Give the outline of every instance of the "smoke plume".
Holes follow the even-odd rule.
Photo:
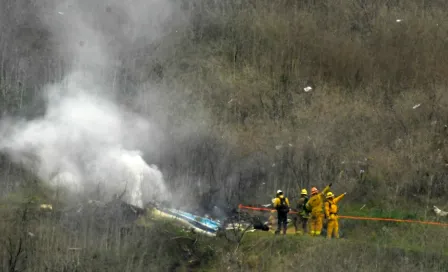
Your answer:
[[[68,71],[61,81],[47,86],[42,90],[47,106],[44,116],[33,120],[19,120],[15,118],[8,118],[0,121],[0,152],[6,153],[16,162],[22,163],[25,167],[34,172],[43,181],[55,188],[63,188],[80,195],[96,191],[106,199],[124,193],[124,200],[140,207],[147,201],[168,199],[170,196],[161,172],[155,165],[149,165],[143,160],[141,150],[151,150],[150,146],[159,144],[151,136],[161,134],[156,125],[133,113],[114,101],[114,91],[111,82],[116,74],[115,65],[119,61],[121,53],[127,49],[153,41],[163,34],[160,26],[170,15],[172,11],[167,0],[142,1],[123,1],[58,1],[41,10],[42,20],[46,23],[59,47],[58,51],[67,64]]]

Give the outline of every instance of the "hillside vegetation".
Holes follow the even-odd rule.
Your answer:
[[[437,226],[406,225],[394,223],[354,223],[342,220],[344,238],[339,240],[327,240],[322,237],[314,237],[289,235],[285,237],[263,232],[245,233],[240,243],[230,238],[232,231],[227,235],[213,238],[189,232],[172,222],[153,220],[150,215],[141,218],[135,223],[120,222],[119,218],[94,216],[84,210],[82,218],[65,217],[62,211],[40,212],[35,210],[31,202],[26,202],[19,206],[1,204],[0,210],[3,220],[0,226],[2,234],[0,253],[3,259],[1,268],[5,271],[150,271],[285,271],[300,269],[311,271],[333,270],[338,271],[384,271],[392,269],[398,271],[446,271],[448,249],[446,230]],[[68,228],[70,224],[79,225],[75,228]]]
[[[428,198],[441,197],[446,194],[447,153],[446,149],[447,123],[445,110],[447,103],[444,72],[447,68],[446,51],[446,32],[444,4],[433,1],[374,1],[322,1],[250,1],[239,4],[200,0],[193,9],[200,14],[195,15],[190,36],[185,37],[183,52],[189,52],[187,61],[176,56],[179,67],[186,62],[191,67],[185,78],[173,80],[190,86],[192,103],[199,100],[211,113],[216,128],[225,138],[237,143],[241,153],[250,154],[257,152],[265,153],[271,160],[268,173],[276,172],[268,178],[272,183],[268,188],[270,192],[279,187],[295,189],[336,180],[340,183],[336,189],[352,191],[357,201],[381,199],[383,204],[395,204],[402,196],[412,202],[425,203]],[[314,87],[312,91],[304,92],[306,86]],[[282,144],[283,148],[278,151],[274,147]],[[167,63],[167,71],[175,68]],[[360,170],[366,171],[364,176],[360,176]]]
[[[170,0],[180,11],[171,19],[185,18],[186,22],[165,25],[167,34],[149,43],[123,44],[117,67],[113,68],[114,86],[111,91],[118,101],[158,124],[163,130],[163,144],[155,144],[157,152],[145,154],[145,159],[159,166],[179,205],[197,211],[210,211],[215,205],[227,209],[235,208],[240,203],[268,203],[277,189],[283,189],[292,200],[301,188],[322,187],[332,181],[335,194],[348,192],[342,211],[356,213],[362,205],[381,211],[386,216],[396,212],[401,215],[412,214],[425,220],[432,204],[446,210],[448,187],[448,95],[446,90],[448,69],[448,4],[443,0],[410,1],[388,0],[322,0],[232,0]],[[210,239],[178,232],[177,228],[163,223],[132,229],[134,235],[120,236],[120,229],[109,228],[107,233],[96,233],[86,224],[81,235],[67,232],[56,218],[46,218],[35,221],[22,217],[27,197],[39,196],[40,202],[52,202],[56,208],[64,208],[64,202],[44,187],[34,174],[11,162],[8,156],[0,154],[0,195],[4,201],[0,207],[8,220],[0,222],[2,268],[12,272],[31,267],[38,271],[174,271],[208,270],[223,271],[271,271],[275,268],[284,271],[297,269],[347,271],[446,271],[446,229],[434,227],[410,228],[394,225],[389,229],[381,223],[347,223],[347,241],[312,240],[306,237],[280,238],[251,236],[238,246],[224,239]],[[39,1],[25,0],[4,0],[0,5],[0,116],[19,116],[29,119],[42,115],[45,108],[41,88],[62,78],[68,69],[52,35],[35,13]],[[104,28],[113,29],[120,21],[119,12],[99,4],[100,14],[115,14]],[[12,193],[17,193],[18,201],[11,202]],[[27,232],[40,233],[33,239]]]
[[[446,38],[448,26],[445,20],[444,1],[337,1],[226,1],[175,1],[189,22],[169,29],[169,34],[146,46],[132,47],[122,56],[122,67],[118,67],[122,100],[136,110],[159,120],[170,134],[167,146],[158,157],[147,155],[160,166],[174,188],[193,188],[185,173],[204,179],[202,198],[224,186],[232,191],[212,194],[217,203],[227,198],[236,203],[244,199],[251,202],[262,196],[265,202],[279,186],[294,195],[298,187],[322,186],[330,181],[338,180],[337,190],[354,191],[352,200],[374,200],[379,197],[392,206],[403,198],[420,204],[445,195],[448,191],[445,182],[448,161],[446,148],[447,124],[447,98],[444,73],[448,70]],[[64,72],[55,64],[59,57],[52,55],[50,34],[38,24],[32,25],[32,15],[13,19],[26,27],[3,32],[4,48],[3,65],[1,108],[4,112],[31,116],[41,113],[43,104],[36,89]],[[185,137],[181,130],[192,125],[200,126],[197,135]],[[13,63],[26,57],[31,60],[25,70]],[[46,75],[36,76],[35,69]],[[307,85],[314,89],[305,93]]]
[[[184,39],[182,52],[190,52],[186,58],[175,56],[179,67],[189,65],[184,78],[166,78],[187,85],[192,91],[190,98],[193,105],[199,101],[211,114],[215,128],[227,139],[237,144],[241,153],[250,154],[257,152],[265,153],[275,165],[271,179],[270,193],[279,186],[293,189],[338,180],[343,190],[353,191],[356,197],[373,199],[386,197],[394,201],[401,196],[417,201],[446,195],[446,113],[447,97],[444,73],[447,68],[445,35],[448,27],[443,22],[444,12],[436,2],[421,7],[421,2],[377,1],[370,3],[363,1],[275,1],[248,1],[240,4],[211,1],[200,1],[193,5],[194,19],[191,34]],[[166,63],[166,71],[178,70],[175,65]],[[365,179],[360,179],[359,173],[361,169],[366,171]],[[303,91],[306,86],[314,87],[311,92]],[[276,151],[275,146],[282,144],[283,148]]]

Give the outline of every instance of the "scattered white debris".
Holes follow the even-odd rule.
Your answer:
[[[303,91],[308,92],[312,90],[312,87],[308,86],[303,89],[305,90]]]
[[[409,260],[411,260],[407,257],[405,256],[403,257],[402,257],[405,264],[409,264]]]
[[[421,104],[417,104],[413,106],[413,109],[415,109],[421,106]]]
[[[272,167],[275,167],[277,165],[274,163],[273,162]]]
[[[433,206],[433,209],[437,216],[440,217],[444,217],[448,216],[448,212],[442,210],[435,206]]]
[[[41,210],[51,210],[53,209],[51,204],[42,204],[39,206]]]
[[[282,147],[282,145],[279,145],[275,146],[276,151],[277,150],[280,150]]]
[[[291,143],[287,144],[291,147],[293,147],[293,145]]]
[[[401,22],[403,20],[401,19],[397,19],[396,22]]]
[[[249,228],[251,224],[250,223],[246,223],[245,222],[241,223],[232,223],[226,224],[228,225],[224,228],[227,230],[234,230],[232,229],[236,230],[238,229],[241,230],[245,230],[249,231],[248,228]]]
[[[234,99],[233,98],[229,100],[228,103],[229,105],[232,101],[233,102]]]
[[[28,232],[28,235],[32,237],[33,237],[35,236],[36,235],[31,232]]]
[[[365,204],[360,208],[361,211],[364,207],[365,209],[366,204]]]
[[[64,15],[64,12],[58,12],[58,14],[63,15]]]

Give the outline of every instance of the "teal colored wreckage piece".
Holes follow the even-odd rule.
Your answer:
[[[190,224],[194,227],[194,228],[199,229],[207,233],[212,235],[216,235],[216,234],[221,227],[221,225],[219,222],[206,218],[195,215],[182,211],[174,209],[160,209],[164,212],[170,215],[188,222]]]

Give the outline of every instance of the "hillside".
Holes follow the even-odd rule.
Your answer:
[[[444,22],[443,3],[435,1],[400,3],[379,0],[374,4],[361,1],[334,3],[330,1],[314,4],[310,1],[258,1],[222,3],[199,1],[175,2],[186,23],[172,24],[164,36],[148,44],[139,44],[118,55],[123,66],[118,68],[121,102],[154,119],[170,136],[165,138],[158,156],[146,155],[160,166],[171,182],[182,179],[182,189],[192,187],[190,181],[183,181],[186,172],[203,179],[212,192],[226,181],[229,188],[239,186],[242,195],[258,195],[266,199],[280,186],[292,195],[298,187],[322,186],[329,181],[337,179],[341,185],[340,190],[356,192],[357,201],[366,198],[370,200],[387,197],[392,206],[403,198],[421,204],[446,194],[445,178],[446,172],[446,98],[444,73],[447,69],[445,38],[447,27]],[[42,113],[42,100],[35,88],[51,81],[51,76],[63,73],[58,67],[48,64],[64,60],[53,53],[51,36],[45,28],[33,23],[33,17],[23,15],[10,21],[24,27],[3,32],[4,49],[1,112],[29,116]],[[24,58],[31,60],[23,69],[12,64]],[[231,197],[236,202],[241,201],[240,197],[231,193]],[[36,69],[47,75],[35,76]],[[224,198],[222,194],[212,197],[217,200]],[[23,8],[33,9],[23,1]],[[307,85],[314,89],[305,93]],[[364,170],[365,176],[360,178],[360,170]],[[179,189],[180,182],[171,185]],[[190,135],[193,126],[196,135]],[[269,180],[265,188],[259,187]]]
[[[215,238],[189,232],[173,221],[154,220],[150,215],[141,218],[136,222],[131,224],[122,218],[110,215],[103,216],[90,213],[88,207],[84,207],[82,214],[59,211],[47,212],[36,212],[31,203],[25,203],[19,206],[1,204],[0,209],[4,224],[0,225],[5,238],[4,245],[0,250],[4,257],[2,268],[6,271],[96,271],[265,271],[304,269],[311,271],[318,271],[331,269],[337,271],[383,271],[392,269],[398,271],[445,271],[448,266],[446,259],[448,253],[446,229],[437,226],[408,225],[400,223],[368,222],[354,222],[342,220],[343,239],[337,240],[327,240],[322,237],[297,236],[293,235],[276,236],[268,232],[245,233],[240,243],[233,239],[233,231]]]
[[[139,149],[145,169],[150,169],[151,185],[130,197],[155,194],[154,184],[167,186],[156,193],[163,196],[172,195],[171,204],[200,213],[211,213],[217,206],[223,214],[243,203],[268,204],[277,189],[281,189],[293,200],[299,188],[322,187],[332,181],[335,194],[349,192],[342,207],[345,213],[359,213],[360,206],[379,211],[385,216],[412,214],[421,219],[432,219],[428,213],[434,204],[447,211],[448,137],[448,94],[446,90],[448,66],[448,37],[447,4],[442,0],[372,1],[251,0],[246,1],[190,0],[156,0],[150,5],[143,0],[129,4],[119,1],[2,0],[0,6],[0,197],[6,206],[25,202],[25,197],[36,197],[61,209],[77,201],[110,197],[127,177],[117,177],[118,166],[108,162],[119,148]],[[230,251],[227,241],[205,241],[198,258],[211,254],[210,263],[200,263],[203,268],[270,271],[275,264],[285,270],[303,266],[309,270],[328,269],[333,261],[339,264],[332,269],[364,271],[392,269],[401,271],[444,270],[446,266],[439,255],[447,251],[440,230],[397,227],[396,233],[375,240],[383,224],[358,223],[361,228],[346,226],[354,241],[312,243],[308,238],[296,237],[286,241],[262,237]],[[84,257],[100,256],[99,264],[131,272],[146,269],[137,241],[127,239],[129,254],[123,257],[117,247],[98,242],[99,253],[89,252]],[[150,260],[165,260],[152,269],[164,271],[177,262],[163,243],[175,237],[142,233],[158,251]],[[64,195],[75,182],[65,183],[59,190],[51,187],[55,176],[72,169],[88,189],[70,197]],[[45,269],[44,260],[56,249],[50,244],[61,237],[70,240],[70,235],[53,233],[43,237],[46,248],[32,261],[43,262],[39,269],[72,270],[55,262]],[[301,260],[318,253],[320,257],[327,249],[332,255],[318,266]],[[254,244],[267,250],[262,257],[254,257],[250,248]],[[101,271],[96,264],[84,264],[78,271]],[[48,89],[60,95],[57,99],[47,96]],[[98,174],[91,171],[98,163],[102,167]],[[39,252],[37,244],[30,245],[34,252]],[[9,223],[0,223],[2,228],[10,228]],[[280,242],[282,248],[273,253]]]

